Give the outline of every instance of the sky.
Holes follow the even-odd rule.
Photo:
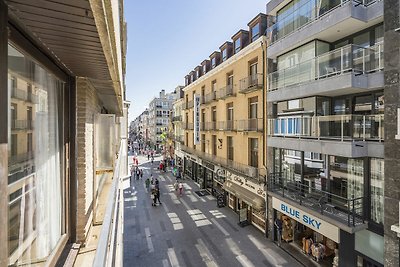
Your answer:
[[[133,120],[145,110],[151,100],[163,89],[167,92],[171,92],[179,85],[184,85],[184,77],[205,59],[206,59],[226,41],[230,40],[233,35],[242,28],[248,30],[247,23],[260,13],[265,13],[267,0],[124,0],[125,18],[127,22],[128,32],[127,65],[126,76],[127,100],[131,101],[129,112],[129,121]]]

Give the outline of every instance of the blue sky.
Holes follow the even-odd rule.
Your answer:
[[[127,90],[127,100],[131,101],[129,121],[135,119],[148,105],[152,98],[156,96],[162,88],[171,93],[177,85],[184,85],[184,77],[221,45],[240,29],[247,29],[247,23],[259,13],[264,13],[267,1],[257,0],[125,0],[125,18],[128,24],[128,43],[126,80]]]

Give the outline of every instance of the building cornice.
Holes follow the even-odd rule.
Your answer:
[[[266,43],[266,38],[265,36],[261,36],[261,37],[251,43],[244,48],[236,54],[233,55],[229,58],[199,78],[197,80],[186,86],[183,90],[185,92],[192,89],[215,74],[224,69],[230,66],[236,62],[259,48],[261,48],[261,45]]]

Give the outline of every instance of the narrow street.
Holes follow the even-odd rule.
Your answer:
[[[238,219],[236,214],[228,208],[218,208],[215,199],[210,195],[200,196],[195,192],[199,190],[196,184],[189,180],[183,180],[184,186],[184,196],[178,196],[173,187],[175,179],[170,172],[162,173],[157,170],[158,162],[161,158],[156,158],[154,163],[147,162],[147,158],[139,157],[139,165],[144,171],[143,180],[124,180],[124,266],[231,266],[288,266],[293,267],[301,265],[288,254],[266,239],[263,234],[253,226],[249,226],[242,228],[237,224]],[[146,191],[144,180],[152,174],[160,183],[161,199],[162,204],[155,207],[151,205],[150,195]],[[131,156],[129,162],[133,162]]]

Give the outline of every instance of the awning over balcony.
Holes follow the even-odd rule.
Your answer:
[[[111,113],[122,114],[122,89],[120,56],[118,50],[120,40],[116,40],[116,36],[120,37],[119,21],[113,21],[113,14],[120,11],[103,5],[103,1],[89,0],[58,1],[40,0],[23,1],[19,0],[7,0],[11,17],[14,17],[14,21],[22,22],[20,26],[25,27],[35,35],[43,44],[42,48],[48,50],[54,55],[53,59],[60,62],[75,76],[88,78],[96,89],[105,108]]]
[[[224,183],[223,188],[225,190],[239,198],[247,203],[254,208],[258,210],[263,209],[265,205],[265,200],[261,197],[246,189],[237,184],[228,181]]]

